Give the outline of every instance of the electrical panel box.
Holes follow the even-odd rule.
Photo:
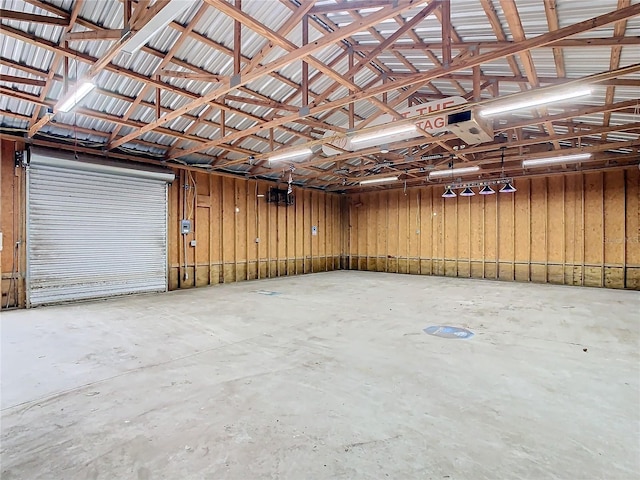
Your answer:
[[[182,219],[181,222],[181,233],[184,235],[189,234],[191,231],[191,221],[186,219]]]

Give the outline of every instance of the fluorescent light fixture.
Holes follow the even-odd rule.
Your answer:
[[[302,148],[298,149],[285,151],[282,153],[276,154],[268,157],[268,161],[279,161],[291,159],[299,157],[303,157],[312,154],[312,150],[309,148]]]
[[[382,177],[364,180],[360,181],[360,185],[372,184],[379,183],[383,183],[390,182],[398,180],[398,176],[393,176],[391,177]]]
[[[407,125],[403,125],[380,130],[368,133],[357,135],[350,139],[350,144],[362,143],[378,139],[387,137],[416,131],[416,126],[413,124],[409,124]]]
[[[73,93],[69,98],[64,101],[58,106],[56,110],[60,112],[68,112],[71,110],[84,98],[97,86],[91,82],[85,82],[80,85]]]
[[[488,185],[484,185],[479,192],[479,194],[484,195],[488,195],[495,194],[495,191]]]
[[[466,187],[460,194],[460,196],[475,196],[475,192],[469,187]]]
[[[450,187],[446,187],[445,191],[442,195],[443,198],[453,198],[457,196],[457,195]]]
[[[445,177],[449,176],[454,177],[458,175],[463,175],[472,173],[476,172],[480,170],[480,166],[474,166],[470,167],[466,167],[442,170],[433,171],[429,173],[429,178],[438,178]]]
[[[121,51],[131,56],[145,45],[157,34],[165,27],[182,13],[189,7],[193,5],[193,2],[189,0],[172,0],[128,40],[122,48]]]
[[[583,86],[585,87],[579,87],[574,90],[560,92],[548,95],[543,95],[535,96],[535,94],[531,97],[523,100],[481,109],[479,112],[481,116],[489,116],[501,113],[528,108],[551,103],[558,102],[582,96],[590,95],[593,92],[591,87]]]
[[[560,164],[571,163],[575,163],[588,160],[592,157],[592,153],[583,153],[579,154],[558,156],[535,159],[522,160],[522,167],[527,168],[551,165]]]

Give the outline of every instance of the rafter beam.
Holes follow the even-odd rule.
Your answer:
[[[116,40],[121,38],[123,34],[122,30],[116,29],[118,30],[101,30],[97,31],[93,30],[78,32],[70,32],[65,35],[64,39],[69,42],[74,41],[89,41]]]
[[[243,76],[232,86],[228,80],[221,87],[195,100],[154,122],[150,123],[140,130],[120,138],[111,144],[113,149],[149,131],[153,130],[162,124],[194,109],[205,103],[212,101],[233,90],[277,70],[293,61],[304,58],[365,28],[378,23],[389,16],[406,10],[412,7],[418,1],[412,0],[400,1],[397,7],[388,7],[369,15],[364,19],[340,30],[326,35],[325,37],[282,56],[275,60]],[[232,6],[223,0],[206,0],[221,9],[227,9]]]
[[[46,85],[46,81],[34,79],[30,78],[4,74],[0,74],[0,82],[7,82],[15,84],[20,84],[37,86],[42,87]]]
[[[310,109],[309,114],[313,115],[346,105],[351,102],[360,100],[381,94],[385,92],[413,85],[417,82],[426,82],[442,76],[516,54],[522,51],[550,44],[569,35],[573,35],[595,29],[618,21],[622,19],[632,17],[640,14],[640,3],[626,8],[613,11],[603,15],[574,24],[518,43],[507,47],[457,61],[449,68],[439,67],[425,74],[420,74],[391,83],[368,89]],[[292,121],[293,117],[284,117],[269,122],[265,122],[257,126],[247,129],[246,133],[254,133]],[[214,140],[205,144],[207,149],[223,143],[219,140]],[[199,151],[199,146],[179,153],[183,155]],[[228,142],[235,138],[227,138]]]
[[[27,22],[48,24],[60,26],[69,26],[69,18],[61,18],[15,11],[2,9],[0,11],[0,17],[4,20],[14,20]]]
[[[53,84],[53,80],[57,69],[64,56],[60,54],[55,54],[51,61],[45,82],[46,84],[40,93],[40,100],[45,100]],[[40,108],[35,107],[29,125],[27,136],[32,137],[44,126],[51,120],[53,116],[46,113],[38,120]],[[78,17],[80,10],[84,4],[84,0],[78,0],[74,5],[68,19],[69,24],[64,29],[60,43],[66,45],[64,38],[70,31],[73,27]],[[68,81],[67,77],[64,81]]]
[[[610,65],[610,69],[613,70],[619,68],[622,51],[622,46],[615,46],[611,48]],[[614,24],[614,36],[623,36],[627,27],[627,20],[623,20]],[[605,99],[605,103],[612,103],[615,95],[615,87],[611,86],[606,88]],[[624,8],[630,5],[630,0],[618,0],[617,9]],[[603,125],[607,126],[610,123],[611,113],[605,113],[603,121]],[[604,135],[602,140],[606,140],[606,135]]]
[[[595,46],[640,45],[640,36],[634,36],[618,37],[592,38],[567,38],[553,43],[549,45],[538,47],[543,49],[552,48],[590,48]],[[467,50],[474,49],[482,50],[503,48],[518,43],[513,41],[500,41],[482,42],[451,42],[452,50]],[[414,43],[400,43],[387,47],[386,51],[442,50],[443,46],[443,42],[432,42],[428,43],[416,42]],[[368,52],[378,47],[375,45],[360,45],[356,44],[351,47],[357,52]]]
[[[351,1],[338,4],[315,5],[309,12],[310,15],[316,15],[336,12],[357,10],[365,8],[370,8],[388,6],[393,3],[393,1],[387,0],[351,0]]]

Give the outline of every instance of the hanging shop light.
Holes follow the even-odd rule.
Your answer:
[[[480,166],[470,166],[472,167],[453,168],[446,170],[439,170],[433,171],[428,174],[430,179],[436,178],[440,178],[448,176],[454,177],[457,175],[464,175],[474,173],[480,170]]]
[[[464,196],[467,197],[471,196],[475,196],[475,192],[469,187],[466,187],[460,194],[460,196]]]
[[[291,160],[297,158],[307,157],[313,153],[311,149],[306,147],[304,148],[296,149],[285,151],[281,153],[277,153],[273,155],[268,157],[268,161],[274,161]]]
[[[398,180],[398,176],[393,176],[389,177],[383,177],[368,179],[360,181],[360,185],[374,184],[377,183],[385,183],[389,182],[396,181]]]
[[[579,97],[592,94],[592,88],[588,86],[583,86],[570,91],[564,91],[553,94],[530,96],[525,100],[508,103],[500,105],[490,106],[479,111],[481,116],[489,116],[522,109],[531,108],[552,103],[560,102]]]
[[[70,97],[60,103],[58,107],[57,106],[57,111],[64,112],[69,112],[97,86],[91,82],[85,82],[80,85],[73,93]]]
[[[140,29],[133,34],[126,42],[121,51],[128,55],[132,55],[144,46],[165,27],[170,23],[188,8],[194,4],[188,0],[171,0]]]
[[[452,198],[457,197],[457,195],[450,187],[446,187],[445,191],[442,195],[443,198]]]
[[[417,136],[416,126],[413,124],[407,124],[378,130],[373,132],[357,134],[350,139],[350,143],[353,144],[365,143],[374,140],[378,140],[402,134],[411,133],[415,132]]]
[[[579,153],[581,154],[567,155],[563,155],[550,157],[522,160],[522,168],[528,168],[552,165],[560,164],[577,163],[591,159],[592,155],[591,153]]]
[[[495,192],[489,185],[485,185],[480,189],[479,194],[482,195],[490,195],[495,194]]]
[[[510,183],[506,183],[499,191],[501,193],[513,193],[517,191],[517,189],[509,182]]]
[[[512,185],[511,180],[508,180],[504,185],[499,191],[501,193],[512,193],[516,192],[516,188]],[[506,147],[502,146],[504,147],[501,147],[501,172],[503,178],[504,176],[504,159],[505,151]]]

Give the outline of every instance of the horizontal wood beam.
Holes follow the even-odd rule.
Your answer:
[[[512,83],[529,84],[529,78],[522,76],[506,76],[486,75],[482,74],[480,77],[481,80],[487,82],[501,82]],[[594,82],[600,85],[611,86],[609,85],[637,87],[640,86],[640,80],[627,78],[612,78]],[[539,84],[558,85],[574,81],[576,79],[570,78],[544,77],[538,77]],[[473,75],[459,74],[452,74],[440,77],[440,79],[459,80],[473,82]],[[411,95],[411,98],[441,98],[431,93],[425,92],[417,92]],[[398,75],[399,78],[416,75],[403,73]]]
[[[591,38],[574,39],[568,38],[556,41],[551,45],[545,45],[536,48],[588,48],[596,46],[611,46],[640,45],[640,37],[636,36],[629,36],[625,37]],[[518,43],[513,41],[492,41],[490,42],[451,42],[451,48],[455,50],[486,49],[494,49],[507,47]],[[438,50],[443,50],[443,43],[439,42],[431,43],[397,43],[386,48],[387,51]],[[373,44],[368,44],[364,45],[356,44],[351,47],[356,52],[366,53],[375,49],[379,45]]]
[[[162,124],[179,117],[204,104],[214,100],[233,90],[250,83],[279,69],[293,61],[303,59],[325,48],[350,36],[356,32],[378,23],[388,17],[409,9],[419,2],[412,0],[401,0],[396,7],[384,8],[360,20],[354,22],[347,27],[328,34],[317,40],[284,55],[252,71],[245,75],[241,75],[237,82],[232,85],[228,80],[221,87],[179,108],[159,120],[148,124],[141,129],[120,138],[112,142],[111,149],[119,146],[149,131],[153,130]],[[225,1],[216,5],[220,8],[229,6]],[[285,120],[277,126],[289,122]],[[374,96],[369,94],[366,98]]]
[[[29,78],[3,74],[0,74],[0,81],[5,82],[21,84],[37,86],[41,87],[46,85],[46,81]]]
[[[230,101],[259,106],[276,109],[290,111],[294,111],[298,112],[299,108],[294,106],[288,105],[278,102],[274,100],[270,101],[241,96],[229,95],[224,96],[225,101]]]
[[[50,24],[52,25],[69,26],[69,18],[61,18],[15,11],[2,9],[0,12],[0,17],[4,20],[15,20],[36,23]]]
[[[215,83],[223,81],[229,78],[229,77],[221,75],[201,73],[179,71],[165,70],[160,70],[159,75],[164,77],[181,78],[204,81]]]
[[[309,115],[314,115],[337,107],[341,107],[355,101],[363,100],[393,90],[408,87],[418,82],[425,82],[478,65],[516,54],[522,51],[553,43],[567,36],[595,29],[633,16],[640,15],[640,3],[632,6],[616,10],[603,15],[574,24],[555,31],[546,33],[523,41],[507,47],[483,54],[462,59],[454,62],[452,66],[448,68],[442,67],[436,68],[426,73],[421,73],[395,82],[391,82],[375,87],[314,107],[309,110]],[[206,149],[234,140],[242,135],[231,135],[224,140],[216,139],[199,146],[176,153],[177,156],[184,155]],[[287,123],[291,118],[283,117],[246,129],[246,133],[254,133]],[[123,137],[127,140],[141,134],[137,132],[127,137]],[[232,160],[226,164],[244,163],[244,161]],[[632,67],[640,69],[637,64]],[[189,106],[183,108],[189,110]]]
[[[64,39],[69,42],[74,41],[81,41],[104,40],[116,40],[121,38],[123,34],[123,30],[89,30],[91,31],[74,32],[70,32],[65,35]]]
[[[350,0],[352,1],[335,4],[318,5],[309,10],[309,15],[317,15],[342,11],[351,11],[366,8],[382,7],[391,5],[394,2],[387,0]]]

